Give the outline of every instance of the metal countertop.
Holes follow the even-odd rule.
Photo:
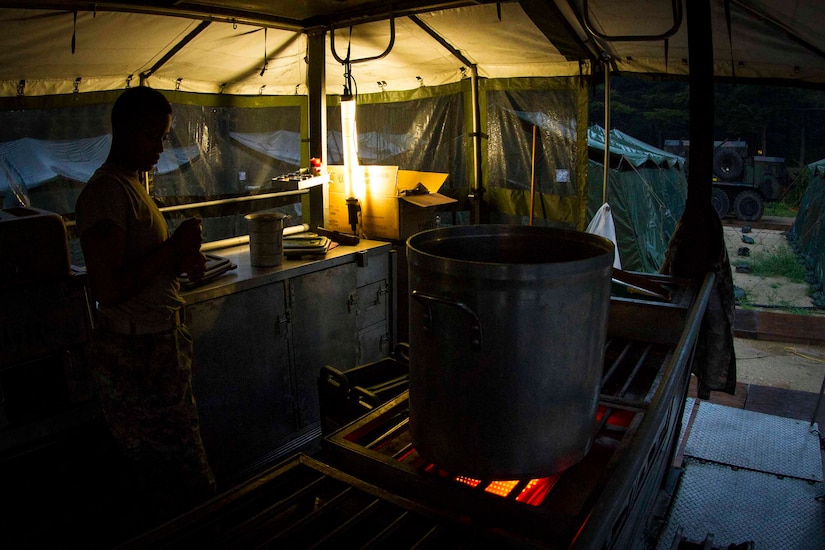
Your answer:
[[[202,285],[188,289],[183,288],[181,292],[188,305],[231,294],[344,264],[353,261],[353,254],[371,255],[390,251],[392,245],[387,242],[367,240],[361,240],[358,245],[350,246],[339,245],[331,249],[323,257],[305,257],[297,259],[285,259],[280,266],[268,267],[255,267],[250,264],[249,244],[239,245],[210,251],[209,253],[220,257],[227,258],[238,267]]]

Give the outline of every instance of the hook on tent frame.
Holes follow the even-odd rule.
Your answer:
[[[583,0],[582,6],[584,25],[586,29],[590,34],[608,42],[613,41],[654,41],[663,40],[671,37],[678,31],[681,26],[683,15],[682,0],[671,0],[673,20],[673,24],[671,28],[663,33],[656,35],[618,35],[614,36],[605,34],[595,30],[594,26],[590,20],[589,0]]]
[[[335,42],[335,28],[330,28],[330,44],[331,52],[335,60],[342,64],[362,63],[363,62],[381,59],[390,53],[394,45],[395,39],[395,21],[394,17],[389,18],[390,26],[390,38],[387,48],[381,53],[375,56],[356,59],[350,59],[348,45],[348,53],[346,59],[340,57],[336,51]]]

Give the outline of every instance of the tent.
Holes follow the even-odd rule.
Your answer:
[[[609,204],[616,229],[617,245],[623,270],[655,273],[661,267],[668,244],[685,204],[687,185],[684,169],[684,158],[656,148],[616,129],[610,130],[610,166],[607,191],[603,185],[603,152],[605,148],[605,130],[595,124],[588,130],[588,146],[590,153],[588,172],[588,219],[592,217],[604,202]]]
[[[808,164],[808,184],[790,234],[795,251],[800,254],[812,276],[809,282],[816,288],[813,298],[814,303],[819,307],[825,307],[825,222],[825,163],[825,159]]]
[[[142,79],[157,89],[238,95],[288,95],[308,93],[307,57],[309,44],[319,34],[325,41],[326,92],[341,93],[343,70],[331,47],[344,59],[351,44],[352,61],[376,57],[391,45],[386,56],[352,65],[360,93],[405,90],[461,81],[475,65],[481,78],[572,76],[594,72],[606,56],[615,72],[687,77],[690,64],[683,2],[614,2],[607,0],[447,1],[317,0],[310,2],[274,2],[267,0],[241,0],[168,2],[121,0],[91,3],[68,0],[7,0],[0,13],[0,96],[16,97],[24,80],[22,95],[46,95],[118,89]],[[821,2],[772,0],[712,0],[714,73],[719,78],[825,84],[825,39],[820,30],[825,11]],[[392,44],[390,18],[395,22]]]
[[[178,112],[175,146],[198,151],[196,162],[157,181],[158,194],[203,199],[243,190],[242,180],[257,186],[279,173],[307,166],[310,157],[332,158],[327,135],[337,131],[338,100],[345,84],[351,84],[359,102],[358,129],[377,138],[366,163],[393,162],[405,168],[450,172],[444,192],[459,199],[461,208],[481,220],[486,207],[491,221],[525,221],[531,200],[530,181],[536,178],[539,223],[584,228],[587,221],[587,90],[611,73],[687,79],[704,54],[689,55],[687,15],[696,2],[614,2],[607,0],[440,1],[320,0],[312,2],[278,2],[250,0],[164,2],[128,0],[85,3],[68,0],[11,0],[0,6],[0,143],[28,137],[39,139],[85,139],[106,134],[106,128],[96,124],[120,89],[141,84],[167,91]],[[710,0],[713,77],[719,80],[825,87],[825,38],[818,29],[825,18],[825,5],[811,0]],[[264,135],[277,131],[288,132],[293,142],[278,144],[291,151],[287,160],[275,159],[232,138],[231,134]],[[20,124],[22,115],[49,111],[48,122]],[[540,127],[537,155],[531,154],[530,127]],[[62,120],[50,114],[58,108],[85,113]],[[518,113],[542,113],[529,120]]]

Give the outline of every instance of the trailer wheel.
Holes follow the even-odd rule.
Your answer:
[[[725,148],[717,150],[714,154],[713,161],[713,171],[716,176],[722,180],[727,181],[732,181],[740,178],[744,167],[744,163],[742,158],[736,151]]]
[[[723,219],[728,213],[730,209],[730,200],[726,192],[722,189],[714,188],[712,192],[711,202],[720,219]]]
[[[764,208],[764,202],[761,196],[754,191],[746,190],[739,193],[734,200],[734,209],[737,219],[741,221],[756,221],[762,218]]]

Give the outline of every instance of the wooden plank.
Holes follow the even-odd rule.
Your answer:
[[[683,305],[677,304],[650,302],[617,298],[611,300],[607,334],[610,337],[673,345],[679,342],[687,314],[687,308]]]
[[[819,315],[803,315],[765,310],[747,310],[737,309],[735,313],[734,330],[734,336],[765,340],[812,345],[825,345],[825,316]]]

